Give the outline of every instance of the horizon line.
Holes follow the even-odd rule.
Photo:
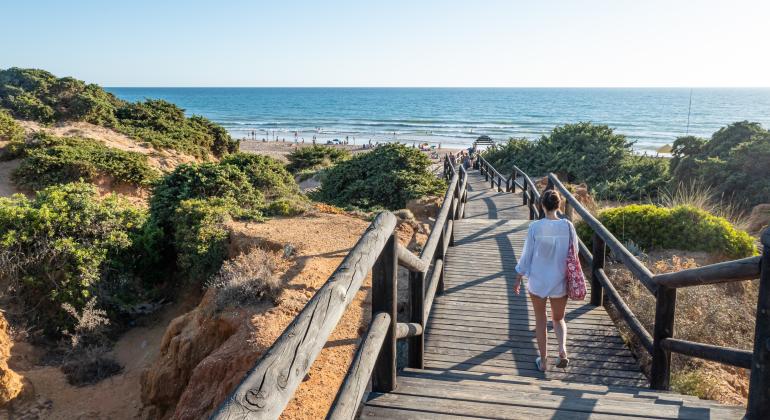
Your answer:
[[[203,88],[236,89],[248,88],[257,89],[332,89],[336,88],[343,89],[770,89],[770,85],[764,86],[661,86],[543,86],[368,86],[362,85],[340,86],[323,86],[319,85],[295,86],[251,86],[247,85],[241,86],[201,85],[132,85],[124,86],[103,84],[103,88]]]

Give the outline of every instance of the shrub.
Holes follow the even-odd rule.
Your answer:
[[[597,184],[593,189],[598,198],[614,200],[637,200],[656,197],[665,189],[669,182],[668,163],[664,158],[647,156],[629,155],[623,159],[616,175],[613,179],[605,180]]]
[[[625,135],[615,134],[613,130],[605,125],[595,125],[585,122],[554,127],[550,135],[541,138],[537,146],[536,162],[541,167],[565,176],[567,182],[585,182],[591,185],[613,178],[620,170],[624,159],[630,154],[632,143],[627,141]]]
[[[740,258],[755,255],[757,251],[754,239],[745,232],[737,230],[727,220],[712,215],[705,211],[689,206],[679,206],[672,208],[666,208],[653,205],[631,205],[602,211],[597,218],[606,227],[623,243],[631,241],[646,250],[665,249],[674,249],[712,252],[731,258]],[[589,245],[592,231],[584,222],[579,222],[576,227],[582,239]]]
[[[222,165],[228,165],[235,166],[246,174],[252,186],[261,192],[267,200],[294,197],[300,194],[299,188],[293,177],[281,162],[273,158],[262,155],[242,153],[237,153],[226,157],[221,162]]]
[[[187,164],[178,166],[174,171],[167,175],[155,186],[150,202],[150,211],[154,220],[161,228],[168,230],[171,226],[171,218],[183,200],[194,199],[221,198],[234,203],[243,210],[253,212],[256,218],[264,204],[264,196],[260,191],[256,190],[245,173],[236,166],[211,163]]]
[[[429,158],[417,150],[400,144],[389,144],[379,147],[370,152],[357,155],[349,160],[341,162],[325,171],[320,189],[313,195],[317,200],[344,207],[352,206],[364,209],[371,209],[379,206],[391,209],[404,208],[408,200],[442,193],[445,188],[445,182],[437,177],[428,170],[430,163]]]
[[[289,216],[303,212],[308,207],[307,201],[300,193],[297,184],[281,163],[272,158],[256,155],[236,153],[228,156],[219,163],[211,163],[180,165],[158,183],[150,200],[151,223],[146,229],[159,229],[162,235],[148,234],[145,249],[153,249],[153,243],[159,243],[163,255],[176,260],[180,269],[192,280],[202,280],[218,269],[225,257],[228,233],[224,226],[231,218],[258,220],[265,214],[270,215]],[[148,253],[144,253],[151,263],[161,262]]]
[[[122,102],[96,85],[88,84],[70,77],[57,78],[46,70],[11,68],[6,70],[0,70],[0,105],[10,110],[13,115],[19,118],[38,121],[44,123],[52,123],[58,121],[84,121],[100,125],[112,125],[115,121],[114,113],[116,106]]]
[[[24,130],[8,112],[0,108],[0,160],[9,160],[18,157],[24,144],[25,136]]]
[[[231,214],[237,211],[237,203],[231,200],[219,198],[209,199],[191,199],[181,201],[172,218],[175,247],[178,255],[177,260],[180,269],[187,274],[190,280],[198,281],[206,278],[218,269],[226,257],[226,246],[229,234],[224,226],[231,218]]]
[[[255,304],[265,299],[275,302],[279,297],[282,291],[281,282],[277,272],[277,265],[275,257],[267,251],[260,249],[255,249],[250,252],[242,254],[232,260],[226,261],[216,275],[208,283],[208,287],[217,289],[216,299],[219,310],[229,306],[242,306]]]
[[[345,149],[318,145],[314,145],[309,147],[304,147],[296,149],[288,155],[289,164],[287,169],[291,172],[296,174],[304,170],[316,170],[328,167],[340,161],[349,159],[351,155],[349,151]]]
[[[185,117],[183,110],[168,102],[159,100],[131,103],[121,100],[94,84],[87,84],[71,77],[59,78],[44,70],[12,68],[0,71],[0,107],[6,108],[17,118],[36,121],[47,124],[59,121],[83,121],[115,129],[134,138],[147,142],[158,148],[171,148],[200,157],[206,157],[210,155],[220,156],[237,151],[239,143],[232,139],[224,128],[200,116]]]
[[[551,172],[557,173],[564,181],[572,183],[587,183],[594,193],[606,198],[636,200],[656,196],[659,189],[665,186],[669,180],[666,161],[661,158],[634,155],[631,144],[623,135],[617,134],[607,126],[583,122],[555,127],[549,135],[545,135],[535,141],[513,137],[507,143],[490,148],[482,154],[495,168],[505,174],[510,174],[514,164],[530,175],[541,175]]]
[[[734,123],[715,132],[709,141],[691,136],[678,138],[674,143],[670,167],[674,182],[678,184],[685,183],[702,182],[715,189],[717,193],[746,207],[762,203],[770,202],[770,132],[762,128],[760,124],[746,121]]]
[[[212,153],[216,156],[221,156],[238,150],[238,143],[230,138],[229,134],[221,127],[200,116],[186,118],[182,109],[171,103],[161,100],[148,100],[144,102],[122,104],[116,111],[117,122],[114,128],[127,135],[145,141],[158,148],[170,148],[200,157],[205,157]]]
[[[0,277],[11,281],[23,303],[36,308],[31,314],[34,321],[50,335],[57,335],[64,329],[72,328],[74,322],[61,307],[65,303],[80,311],[93,296],[99,296],[108,312],[115,313],[121,310],[113,298],[101,292],[108,283],[110,288],[128,291],[133,285],[131,273],[133,241],[146,221],[146,213],[113,194],[100,199],[93,184],[75,183],[49,187],[41,191],[31,200],[19,195],[9,198],[0,198]]]
[[[34,140],[24,147],[22,163],[13,175],[17,184],[34,189],[40,189],[50,185],[74,182],[81,179],[93,182],[100,176],[109,176],[118,181],[141,186],[147,186],[159,177],[159,172],[149,165],[146,155],[140,153],[111,148],[96,140],[84,138],[70,137],[59,138],[44,134],[36,134]]]

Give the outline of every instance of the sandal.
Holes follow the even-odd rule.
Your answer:
[[[558,356],[556,360],[556,367],[559,368],[564,369],[568,367],[570,362],[569,358],[565,356],[565,357]]]
[[[542,357],[537,357],[535,361],[536,366],[539,371],[544,372],[546,371],[547,367],[548,366],[543,365],[541,358]]]

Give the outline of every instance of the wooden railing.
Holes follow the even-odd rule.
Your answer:
[[[770,228],[766,229],[761,239],[762,255],[670,273],[654,275],[604,226],[581,204],[560,181],[552,172],[548,177],[547,189],[557,189],[566,200],[564,212],[559,215],[572,221],[575,211],[592,230],[592,252],[579,240],[580,257],[591,270],[591,305],[602,306],[604,296],[608,297],[629,328],[652,358],[650,377],[650,388],[661,390],[669,389],[671,359],[671,352],[677,353],[751,370],[747,410],[746,415],[748,419],[770,419]],[[674,319],[677,288],[760,279],[753,351],[711,345],[674,338]],[[653,335],[648,332],[617,291],[603,269],[608,248],[614,259],[621,262],[656,298],[656,305]],[[506,191],[515,192],[515,186],[537,191],[528,176],[515,166],[512,175],[506,179],[492,166],[483,157],[479,156],[477,166],[483,175],[501,190],[502,180],[506,180]],[[545,216],[539,201],[539,195],[528,195],[524,192],[524,199],[536,200],[537,214],[541,218]],[[526,183],[511,182],[520,177]]]
[[[478,156],[476,166],[480,173],[485,176],[485,180],[490,181],[491,188],[495,188],[495,183],[499,192],[509,192],[516,193],[516,186],[522,191],[523,204],[528,206],[530,214],[530,220],[535,220],[544,217],[544,213],[540,204],[540,194],[535,185],[527,174],[514,165],[511,174],[506,178],[481,156]],[[504,181],[505,188],[502,187]]]
[[[398,339],[408,339],[408,367],[423,368],[424,329],[436,294],[443,290],[444,257],[452,238],[453,220],[463,217],[467,183],[466,171],[444,158],[444,176],[448,181],[448,188],[430,235],[419,257],[399,244],[395,232],[397,218],[388,211],[379,214],[330,278],[316,293],[292,322],[212,416],[217,419],[277,419],[286,406],[359,289],[370,270],[372,274],[372,319],[328,415],[328,419],[353,419],[371,378],[373,392],[389,392],[396,387],[396,344]],[[409,322],[397,322],[398,265],[409,269]]]

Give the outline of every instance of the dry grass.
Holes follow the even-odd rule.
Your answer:
[[[672,189],[664,189],[660,194],[659,198],[660,204],[666,207],[673,208],[679,206],[692,206],[706,211],[715,216],[724,218],[731,222],[738,229],[743,230],[747,230],[749,224],[747,214],[743,209],[746,207],[734,197],[729,197],[716,193],[712,187],[702,182],[695,181],[688,183],[681,183]]]
[[[748,350],[752,350],[758,289],[757,281],[693,287],[678,289],[674,333],[674,337],[691,341]],[[672,388],[676,391],[733,404],[745,403],[748,387],[748,371],[684,356],[673,355],[672,360]],[[606,270],[615,287],[634,313],[649,331],[653,330],[655,307],[655,299],[632,275],[621,263],[610,263]],[[652,252],[645,263],[654,274],[678,271],[714,262],[707,254],[682,251]],[[650,357],[643,350],[637,351],[645,371],[649,370]],[[629,330],[622,328],[628,337]]]
[[[273,254],[260,248],[256,248],[251,251],[242,254],[231,260],[225,262],[218,273],[209,281],[207,287],[217,289],[217,306],[220,310],[229,306],[236,306],[251,305],[267,299],[276,302],[282,291],[282,284],[278,268],[278,258]]]
[[[93,384],[122,371],[122,366],[108,354],[108,345],[109,341],[104,334],[105,329],[110,323],[106,311],[97,308],[96,298],[91,298],[80,313],[71,305],[67,303],[62,304],[62,308],[72,317],[76,320],[76,324],[72,332],[66,330],[62,333],[69,340],[64,351],[64,358],[61,368],[70,384],[80,386]]]

